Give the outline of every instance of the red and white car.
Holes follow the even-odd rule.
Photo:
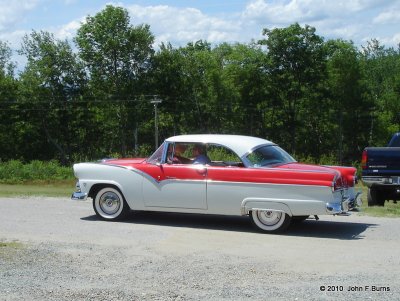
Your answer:
[[[97,163],[80,163],[74,165],[74,173],[78,179],[76,192],[71,197],[76,200],[86,200],[88,196],[93,199],[93,207],[98,216],[107,220],[115,220],[124,217],[129,210],[137,210],[230,215],[249,215],[254,225],[266,232],[276,232],[286,229],[291,220],[302,220],[311,215],[336,214],[345,213],[361,201],[360,193],[356,193],[354,186],[357,180],[355,167],[320,166],[301,164],[297,162],[287,153],[274,143],[267,140],[253,137],[232,135],[183,135],[169,138],[148,158],[102,160]]]

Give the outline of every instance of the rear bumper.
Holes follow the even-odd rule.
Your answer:
[[[362,201],[361,197],[362,193],[361,192],[357,192],[354,196],[350,197],[346,197],[342,199],[342,202],[336,202],[326,203],[326,210],[328,214],[332,214],[334,215],[339,214],[343,214],[353,209],[362,205]]]
[[[370,187],[374,185],[381,185],[396,186],[400,185],[400,177],[398,176],[363,176],[362,179],[363,183],[367,186]]]

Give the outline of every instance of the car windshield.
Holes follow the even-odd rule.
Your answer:
[[[161,163],[164,148],[164,144],[166,143],[163,143],[153,154],[150,158],[147,159],[147,162],[153,164]]]
[[[258,148],[246,156],[251,165],[249,166],[253,167],[274,166],[290,163],[296,162],[293,157],[292,157],[282,149],[276,145],[270,145],[264,146]]]

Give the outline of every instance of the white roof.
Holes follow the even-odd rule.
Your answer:
[[[217,144],[225,146],[233,151],[241,157],[251,150],[260,145],[275,144],[268,140],[250,136],[232,135],[206,134],[197,134],[195,135],[183,135],[171,137],[165,140],[168,142],[177,142],[190,143],[188,142],[197,143],[210,143]]]

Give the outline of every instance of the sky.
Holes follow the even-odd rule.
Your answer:
[[[400,41],[400,0],[229,0],[146,0],[121,0],[117,2],[88,0],[0,0],[0,40],[7,43],[15,50],[21,47],[22,37],[34,30],[38,31],[42,30],[54,33],[56,38],[72,40],[78,28],[88,15],[93,16],[108,4],[124,7],[128,10],[132,25],[149,24],[152,32],[155,36],[155,49],[162,42],[169,42],[175,46],[183,46],[190,42],[202,39],[215,44],[226,42],[236,42],[247,43],[261,39],[263,27],[269,29],[286,27],[296,22],[303,26],[307,24],[316,28],[317,33],[326,39],[338,39],[351,40],[359,48],[372,39],[378,39],[382,45],[397,48]]]

